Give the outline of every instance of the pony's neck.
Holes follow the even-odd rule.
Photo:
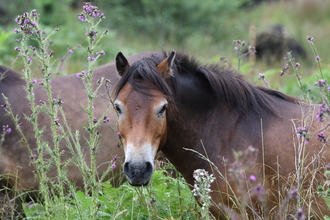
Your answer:
[[[193,111],[192,109],[179,109],[178,116],[174,119],[168,119],[168,135],[167,142],[162,150],[166,156],[170,161],[184,177],[189,184],[194,184],[193,175],[194,170],[199,169],[205,169],[211,172],[209,163],[207,159],[214,161],[215,160],[214,156],[219,154],[219,144],[213,144],[214,138],[213,136],[220,136],[221,132],[216,130],[217,125],[219,118],[215,119],[216,114],[221,114],[220,110],[206,113]],[[201,159],[200,154],[204,155],[205,159]],[[225,114],[223,118],[226,118]]]

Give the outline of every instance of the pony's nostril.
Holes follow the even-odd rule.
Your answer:
[[[127,176],[129,173],[129,164],[127,161],[124,165],[124,172]]]
[[[149,175],[153,172],[153,167],[151,163],[150,162],[146,162],[146,164],[145,173]]]

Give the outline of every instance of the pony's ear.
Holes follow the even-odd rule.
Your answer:
[[[125,56],[120,52],[119,52],[116,57],[115,59],[116,63],[116,67],[119,75],[122,76],[123,74],[129,67],[130,66]]]
[[[176,54],[175,50],[174,52],[173,50],[168,57],[160,63],[157,67],[158,70],[163,77],[166,78],[170,76],[174,76],[172,71],[172,67]]]

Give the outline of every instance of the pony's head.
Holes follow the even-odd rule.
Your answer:
[[[147,185],[154,170],[154,161],[157,151],[166,143],[167,137],[167,116],[166,112],[169,105],[169,97],[171,97],[171,91],[164,79],[173,75],[171,67],[175,58],[174,50],[168,57],[158,64],[150,59],[143,59],[130,65],[122,53],[118,53],[116,57],[116,66],[121,79],[118,83],[115,92],[115,97],[114,106],[119,116],[118,125],[125,153],[124,171],[130,184],[136,186],[140,186]]]

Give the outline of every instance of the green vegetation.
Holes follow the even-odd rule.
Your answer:
[[[237,61],[232,40],[239,39],[249,42],[249,28],[251,24],[255,26],[258,33],[275,24],[282,24],[286,29],[289,35],[298,40],[306,50],[311,51],[305,36],[314,36],[315,44],[322,62],[327,62],[328,49],[330,45],[328,38],[328,32],[330,24],[330,1],[313,1],[303,0],[291,2],[281,2],[270,4],[263,4],[256,6],[249,6],[249,0],[221,1],[205,0],[202,5],[198,0],[179,3],[175,1],[154,1],[146,0],[134,1],[118,0],[109,2],[101,0],[96,3],[106,15],[106,21],[99,26],[100,32],[109,30],[107,39],[102,42],[102,48],[108,55],[100,60],[100,65],[113,61],[113,57],[121,50],[125,55],[130,55],[144,51],[159,51],[163,48],[168,51],[173,49],[188,52],[207,62],[216,62],[221,57],[226,57],[228,62],[235,66]],[[0,32],[0,63],[8,66],[14,61],[17,52],[12,49],[17,45],[12,34],[14,27],[14,20],[17,15],[36,8],[41,15],[40,21],[46,31],[50,31],[54,26],[61,29],[53,40],[54,57],[60,60],[69,49],[75,48],[75,52],[66,57],[66,61],[61,69],[62,74],[75,73],[81,71],[86,64],[85,60],[86,48],[77,47],[77,45],[86,45],[84,28],[79,22],[77,15],[81,7],[81,2],[72,0],[62,0],[60,4],[51,0],[45,1],[35,0],[28,4],[24,1],[16,0],[5,5],[0,5],[6,13],[2,22]],[[259,73],[264,73],[269,80],[271,87],[297,97],[297,91],[293,88],[294,82],[289,82],[290,86],[286,85],[287,79],[278,78],[277,74],[283,66],[284,62],[267,65],[260,61],[256,65],[252,65],[255,74],[248,77],[256,82]],[[302,75],[308,77],[313,76],[315,67],[313,53],[308,53],[308,60],[303,62],[301,68]],[[22,70],[23,64],[19,61],[12,67],[18,71]],[[251,65],[245,62],[246,68],[241,69],[243,73],[249,73]],[[323,68],[328,69],[325,64]]]
[[[106,0],[97,2],[98,6],[104,13],[107,19],[97,27],[100,34],[108,30],[107,35],[97,46],[108,55],[97,58],[98,63],[85,59],[96,53],[94,48],[90,46],[94,44],[90,39],[86,41],[86,29],[76,17],[81,10],[79,4],[72,0],[52,1],[33,0],[31,5],[24,0],[19,0],[3,6],[6,12],[7,21],[2,21],[0,32],[0,65],[9,66],[16,61],[11,68],[19,71],[24,68],[25,74],[29,74],[28,66],[33,69],[40,69],[30,64],[27,57],[16,60],[17,51],[13,49],[20,44],[14,41],[18,37],[13,32],[15,25],[13,21],[17,15],[35,8],[41,15],[40,24],[45,32],[52,33],[54,27],[60,28],[49,47],[54,51],[55,65],[46,64],[46,67],[65,75],[87,69],[91,72],[95,66],[114,61],[113,58],[119,50],[128,55],[143,51],[154,50],[159,51],[162,47],[167,50],[183,50],[195,55],[207,62],[220,62],[220,57],[226,57],[226,65],[235,68],[240,60],[240,71],[257,84],[268,82],[266,85],[290,95],[308,99],[319,103],[328,100],[328,94],[324,89],[315,87],[314,83],[321,79],[330,79],[330,72],[328,51],[330,47],[328,39],[330,22],[330,2],[301,0],[290,3],[283,2],[252,7],[245,6],[248,0],[224,1],[205,0],[202,5],[198,0],[179,2],[174,0],[164,1],[139,0],[141,1],[115,0],[109,4]],[[116,189],[108,183],[98,183],[91,179],[94,186],[91,196],[88,190],[76,191],[72,187],[69,196],[64,195],[64,186],[56,185],[58,197],[49,198],[45,197],[46,202],[35,201],[26,205],[25,213],[29,219],[87,219],[91,218],[104,219],[198,219],[201,212],[189,188],[181,177],[173,178],[163,175],[164,169],[154,173],[150,186],[143,188],[133,188],[126,183]],[[249,41],[249,26],[253,24],[260,31],[273,24],[284,23],[289,34],[297,39],[308,51],[309,59],[301,61],[289,59],[291,76],[278,77],[287,60],[269,65],[259,62],[254,63],[237,57],[232,43],[235,38]],[[30,44],[25,46],[37,46],[42,42],[41,38],[36,41],[27,40]],[[49,194],[46,183],[41,189],[45,195]],[[314,37],[313,46],[305,37],[310,35]],[[86,110],[88,115],[92,110],[91,103]],[[55,122],[57,109],[50,109],[53,113]],[[59,170],[59,176],[65,180],[65,175]],[[323,193],[327,202],[329,202],[329,194]],[[93,127],[93,117],[90,116],[90,127]],[[91,82],[86,79],[86,91]],[[320,185],[320,192],[328,192]],[[55,155],[54,164],[60,164]],[[91,131],[91,141],[96,136]],[[318,49],[317,54],[312,53],[314,48]],[[302,82],[297,87],[297,78]],[[321,59],[315,62],[316,55]],[[255,74],[250,76],[251,68]],[[54,123],[54,135],[57,128]],[[322,69],[317,65],[322,62]],[[320,78],[320,70],[324,76]],[[262,78],[258,73],[264,74]],[[44,76],[40,73],[39,78]],[[299,62],[299,66],[294,63]]]
[[[98,209],[96,214],[91,212],[90,208],[94,202],[91,196],[81,191],[77,191],[73,197],[75,198],[62,203],[58,198],[54,198],[51,204],[53,214],[51,219],[91,219],[95,217],[98,219],[171,219],[198,219],[200,209],[192,195],[190,190],[182,177],[175,179],[164,175],[165,170],[158,170],[153,175],[150,186],[137,188],[133,187],[126,183],[117,188],[112,187],[109,182],[104,183],[102,189],[97,197],[97,201]],[[44,219],[44,206],[37,203],[27,204],[25,212],[29,219]],[[69,214],[65,218],[64,210],[66,209]]]

